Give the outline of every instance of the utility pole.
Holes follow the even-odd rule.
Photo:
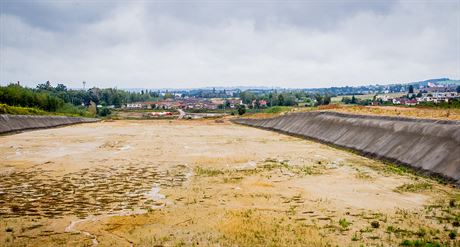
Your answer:
[[[86,82],[87,81],[83,81],[83,90],[85,90]]]

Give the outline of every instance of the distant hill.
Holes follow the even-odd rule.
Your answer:
[[[313,93],[339,95],[357,95],[383,93],[398,93],[407,92],[410,85],[411,85],[416,89],[427,87],[429,83],[439,85],[455,87],[460,85],[460,80],[452,80],[448,78],[435,78],[426,80],[413,82],[403,82],[387,84],[383,85],[379,84],[356,86],[348,86],[319,88],[285,88],[261,86],[234,86],[224,87],[220,86],[212,87],[190,88],[124,88],[125,91],[138,93],[143,91],[160,92],[173,92],[195,97],[221,97],[228,96],[237,97],[243,91],[249,91],[256,94],[261,93],[293,91],[304,91],[308,93]]]
[[[448,78],[440,78],[436,79],[432,79],[416,82],[412,82],[407,84],[412,85],[420,87],[424,87],[428,86],[428,82],[429,84],[430,82],[438,85],[446,85],[444,86],[451,85],[460,85],[460,80],[452,80]]]

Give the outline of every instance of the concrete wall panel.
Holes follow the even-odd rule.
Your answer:
[[[236,123],[280,132],[308,138],[336,145],[358,151],[362,154],[407,165],[413,168],[445,177],[460,185],[460,121],[454,121],[418,119],[396,117],[356,115],[331,112],[307,112],[303,113],[294,113],[268,119],[247,119],[243,118],[232,120]]]
[[[95,122],[99,119],[89,118],[70,117],[62,116],[47,116],[25,115],[16,115],[0,114],[0,134],[20,131],[34,129],[47,128],[80,123],[84,123]]]

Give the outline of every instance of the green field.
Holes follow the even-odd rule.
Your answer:
[[[332,97],[331,100],[332,103],[341,103],[341,101],[343,97],[347,97],[351,98],[353,95],[340,95],[341,96]],[[363,95],[354,95],[354,96],[358,99],[362,100],[371,99],[376,95],[374,94],[367,94]],[[376,94],[381,96],[385,95],[391,98],[395,98],[400,97],[406,94],[407,93],[390,93],[386,94]]]

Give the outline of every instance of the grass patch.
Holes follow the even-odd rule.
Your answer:
[[[221,177],[224,183],[236,183],[241,182],[245,176],[249,176],[257,174],[261,175],[270,172],[274,171],[282,173],[287,171],[298,176],[316,175],[323,174],[323,170],[327,168],[322,164],[316,164],[299,166],[295,165],[289,165],[288,161],[284,160],[280,161],[275,159],[267,159],[252,168],[248,169],[240,169],[236,168],[232,169],[221,169],[207,168],[199,166],[194,167],[194,171],[195,175],[205,177]]]
[[[339,221],[339,225],[343,228],[341,229],[348,229],[348,228],[351,224],[351,222],[348,222],[345,218],[341,218]]]
[[[419,239],[415,240],[403,240],[400,245],[403,246],[423,247],[436,247],[447,246],[440,243],[435,241],[427,241]]]
[[[38,108],[28,107],[11,106],[6,104],[0,104],[0,114],[21,115],[56,115],[61,116],[88,117],[92,117],[86,109],[74,106],[70,104],[65,104],[61,107],[55,112],[48,112]]]
[[[281,169],[283,168],[289,170],[289,171],[298,175],[317,175],[322,174],[325,167],[321,162],[318,162],[318,164],[310,165],[294,166],[290,166],[287,161],[280,161],[272,159],[266,159],[264,163],[263,164],[258,166],[258,168],[261,168],[265,170]]]
[[[50,113],[37,108],[25,107],[10,106],[5,104],[0,104],[0,114],[22,115],[53,115]]]
[[[223,180],[224,183],[236,183],[240,182],[243,178],[244,177],[238,176],[227,176],[229,177],[224,177]]]
[[[360,232],[359,234],[356,232],[355,232],[352,237],[351,240],[354,241],[358,241],[362,240],[362,235]]]
[[[270,107],[264,110],[263,113],[275,114],[284,112],[289,111],[293,108],[292,107],[286,106],[272,106],[274,107]]]
[[[385,164],[384,171],[390,173],[394,174],[403,175],[409,173],[414,173],[412,170],[404,166],[397,165],[389,162],[382,162]]]
[[[357,173],[355,174],[355,178],[363,180],[371,180],[374,178],[366,172],[359,170],[361,169],[356,168],[355,169]]]
[[[216,169],[209,168],[205,168],[198,166],[194,168],[194,170],[195,174],[199,176],[206,176],[210,177],[217,176],[224,174],[224,172],[220,170]]]
[[[417,183],[409,184],[404,184],[397,187],[396,187],[394,191],[399,192],[421,192],[429,190],[431,190],[433,186],[432,185],[432,184],[425,182],[421,182]]]
[[[262,212],[252,209],[247,210],[231,211],[226,213],[225,217],[220,223],[218,229],[222,236],[219,242],[224,246],[330,246],[321,236],[318,230],[315,226],[309,226],[301,222],[297,222],[284,215],[272,215],[269,213]]]
[[[271,171],[271,170],[283,168],[289,168],[289,165],[287,161],[280,161],[273,159],[266,159],[264,163],[262,165],[258,165],[258,168],[260,168]]]

